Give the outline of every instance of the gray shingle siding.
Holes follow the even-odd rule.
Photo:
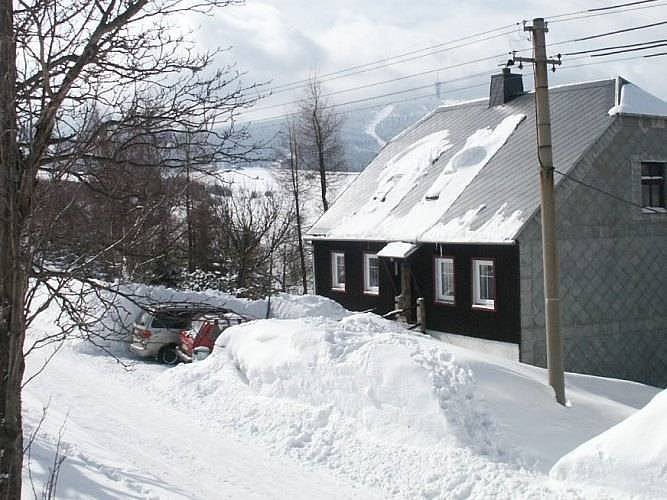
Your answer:
[[[644,214],[640,208],[624,203],[567,179],[562,179],[557,190],[558,231],[561,278],[561,316],[566,370],[570,371],[630,379],[662,387],[667,385],[667,214]],[[571,176],[635,203],[640,204],[640,161],[667,161],[667,132],[665,120],[624,116],[616,118],[615,122],[586,153],[571,172]],[[546,355],[545,345],[540,225],[538,211],[519,234],[521,279],[521,361],[544,366]]]

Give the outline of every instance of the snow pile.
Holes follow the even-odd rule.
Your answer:
[[[192,412],[199,425],[215,426],[221,435],[232,432],[262,443],[278,455],[286,455],[312,467],[323,467],[348,480],[381,490],[384,497],[419,498],[533,498],[561,494],[565,487],[546,485],[540,475],[525,470],[511,443],[503,437],[480,396],[480,387],[467,362],[459,361],[447,345],[430,338],[408,332],[398,325],[371,314],[355,314],[338,321],[317,317],[289,320],[262,320],[230,328],[219,338],[218,347],[207,360],[166,371],[150,385],[157,397]],[[514,403],[515,397],[496,372],[493,386],[499,395]],[[545,397],[530,401],[530,405],[554,404],[546,390]],[[513,413],[525,411],[524,404]]]
[[[390,209],[397,205],[414,185],[438,159],[443,153],[453,146],[448,139],[450,131],[442,130],[428,135],[410,145],[390,159],[378,179],[378,187],[372,199],[386,204],[386,208]]]
[[[279,296],[272,299],[272,314],[293,319],[259,320],[228,329],[220,337],[218,346],[206,361],[174,367],[138,362],[128,371],[111,356],[91,355],[65,343],[38,378],[27,384],[24,393],[27,435],[37,427],[40,406],[50,401],[49,417],[34,446],[32,473],[38,487],[46,481],[60,427],[68,414],[62,448],[68,457],[59,489],[61,498],[316,498],[617,498],[628,494],[546,475],[560,457],[636,412],[658,392],[655,388],[624,381],[566,374],[569,409],[556,404],[543,369],[488,356],[407,331],[401,325],[370,314],[350,314],[324,298]],[[138,285],[132,290],[153,298],[223,300],[220,293],[186,293]],[[59,308],[56,302],[34,321],[28,336],[55,334]],[[26,378],[41,371],[54,346],[50,345],[29,355]],[[660,456],[666,449],[634,435],[626,446],[642,446],[645,454]],[[656,427],[655,435],[666,434],[662,422],[643,419],[636,429]],[[657,484],[664,462],[655,461],[654,475],[645,484]],[[248,311],[265,304],[229,298]],[[651,413],[655,419],[665,410],[663,397]],[[650,495],[640,484],[633,493],[639,499]]]
[[[421,241],[440,242],[444,241],[462,243],[476,243],[510,241],[523,225],[524,221],[520,210],[512,212],[509,216],[504,213],[508,204],[503,204],[490,218],[481,224],[479,223],[487,206],[481,205],[478,209],[467,211],[463,216],[449,220],[447,223],[438,223],[422,235]]]
[[[138,284],[116,285],[103,283],[104,289],[100,290],[84,287],[81,305],[85,317],[90,318],[91,330],[95,336],[94,344],[85,341],[79,343],[79,348],[86,353],[100,348],[116,353],[125,353],[127,348],[126,342],[129,340],[133,323],[143,307],[164,303],[195,303],[227,308],[250,318],[265,318],[268,312],[270,318],[291,318],[311,316],[324,316],[339,319],[349,314],[339,303],[325,297],[309,295],[293,295],[281,293],[271,297],[270,307],[267,299],[252,300],[244,299],[216,290],[209,290],[201,292],[174,290],[170,288]],[[77,291],[82,288],[80,283],[74,281],[72,285]]]
[[[645,91],[636,85],[629,83],[624,83],[621,88],[621,92],[620,103],[611,108],[608,113],[612,116],[619,114],[642,115],[667,117],[667,102],[660,99]]]
[[[629,495],[641,492],[645,495],[663,499],[667,491],[667,390],[660,393],[645,407],[617,425],[580,446],[559,460],[550,472],[553,478],[590,482],[615,487],[624,491]]]

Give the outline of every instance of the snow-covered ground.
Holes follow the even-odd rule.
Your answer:
[[[637,412],[660,391],[630,382],[570,374],[566,377],[570,408],[556,405],[542,369],[485,355],[404,330],[401,326],[370,314],[351,314],[324,298],[280,296],[274,299],[271,317],[225,330],[214,353],[203,362],[169,368],[141,361],[128,368],[76,341],[65,345],[40,375],[25,387],[24,398],[27,434],[36,428],[43,404],[49,407],[31,450],[32,481],[39,493],[50,465],[62,425],[61,450],[65,456],[57,498],[465,498],[658,498],[667,488],[664,427],[654,427],[664,412],[664,393],[643,411]],[[221,294],[185,294],[137,286],[134,291],[177,300],[204,298],[262,316],[267,303],[234,300]],[[29,331],[31,340],[52,330],[57,308],[52,306]],[[28,357],[28,375],[38,370],[49,352],[45,348]],[[647,438],[652,444],[642,463],[634,461]],[[648,475],[622,480],[624,474],[634,474],[634,462]],[[112,348],[124,363],[133,361],[122,349]],[[614,468],[607,468],[600,451],[613,458]],[[25,498],[33,498],[27,468]],[[588,443],[590,439],[619,423],[617,427]],[[606,481],[609,472],[621,480]]]

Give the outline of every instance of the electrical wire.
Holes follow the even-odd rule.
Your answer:
[[[590,18],[617,14],[654,8],[667,5],[664,1],[663,3],[658,3],[651,5],[646,5],[618,10],[610,11],[608,10],[612,8],[619,8],[618,6],[606,8],[603,12],[594,12],[589,9],[556,16],[552,16],[544,18],[551,23],[556,23],[567,22]],[[563,18],[567,16],[575,16],[573,17]]]
[[[468,43],[454,47],[447,47],[446,50],[450,50],[492,39],[513,33],[514,29],[508,31],[509,28],[514,28],[520,23],[513,23],[459,38],[414,50],[393,56],[358,65],[352,66],[335,71],[319,75],[318,79],[323,81],[330,79],[330,77],[371,66],[385,67],[385,66],[398,63],[392,63],[393,60],[403,58],[424,52],[429,51],[467,40],[472,40]],[[276,85],[273,89],[279,89],[284,87],[301,86],[308,83],[310,79],[307,78],[287,83]],[[442,51],[437,50],[426,54],[418,57],[425,57]],[[503,31],[503,33],[496,34],[491,37],[484,37],[498,31]],[[473,40],[481,36],[482,40]],[[373,68],[368,70],[369,71],[378,68]],[[403,63],[408,61],[399,61]]]
[[[326,98],[331,96],[369,88],[386,84],[435,73],[442,71],[491,60],[496,60],[506,55],[505,53],[495,55],[486,57],[424,71],[390,79],[338,90],[324,94],[320,97]],[[303,101],[300,99],[290,101],[271,105],[259,107],[252,110],[257,111],[272,109],[279,107],[297,104]],[[476,76],[481,76],[489,73],[488,72],[471,75],[437,83],[448,83],[462,80]]]
[[[662,21],[654,23],[639,26],[617,30],[607,32],[574,39],[573,41],[577,42],[590,40],[608,36],[611,36],[623,33],[644,29],[650,28],[667,24],[667,21]]]
[[[522,23],[513,23],[463,37],[406,52],[382,59],[341,69],[318,76],[318,80],[324,82],[345,78],[395,65],[404,63],[429,56],[505,36],[514,32],[514,28]],[[602,7],[582,10],[553,16],[545,17],[552,22],[565,22],[576,18],[556,19],[575,15],[584,14],[576,19],[609,14],[617,14],[630,11],[665,6],[667,2],[656,0],[643,0],[634,2],[629,2]],[[305,78],[300,80],[277,85],[272,88],[272,94],[276,94],[295,90],[302,87],[308,83],[311,79]],[[582,39],[573,39],[549,44],[552,46],[579,41]],[[449,46],[462,41],[468,41],[460,45]],[[526,51],[530,49],[521,49],[516,52]],[[643,5],[648,3],[652,5]]]
[[[642,211],[648,211],[654,213],[660,213],[659,211],[654,209],[650,207],[645,207],[639,204],[627,199],[604,190],[598,187],[591,184],[585,182],[557,169],[554,169],[554,173],[555,172],[578,184],[579,184],[599,193],[605,195],[618,201],[634,207],[642,209]]]
[[[620,49],[632,47],[636,47],[646,45],[667,42],[667,39],[661,39],[645,42],[641,42],[621,45],[611,46],[572,52],[568,52],[561,54],[564,56],[569,56],[585,54],[610,50]]]
[[[591,54],[591,57],[604,57],[617,54],[651,49],[661,47],[667,46],[667,43],[658,44],[649,46],[632,48],[608,52],[603,53]]]

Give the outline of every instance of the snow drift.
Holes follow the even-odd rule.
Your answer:
[[[667,492],[667,390],[658,394],[648,405],[617,425],[581,445],[558,461],[551,471],[551,476],[555,478],[591,482],[624,490],[628,495],[640,492],[659,498],[664,498]]]

